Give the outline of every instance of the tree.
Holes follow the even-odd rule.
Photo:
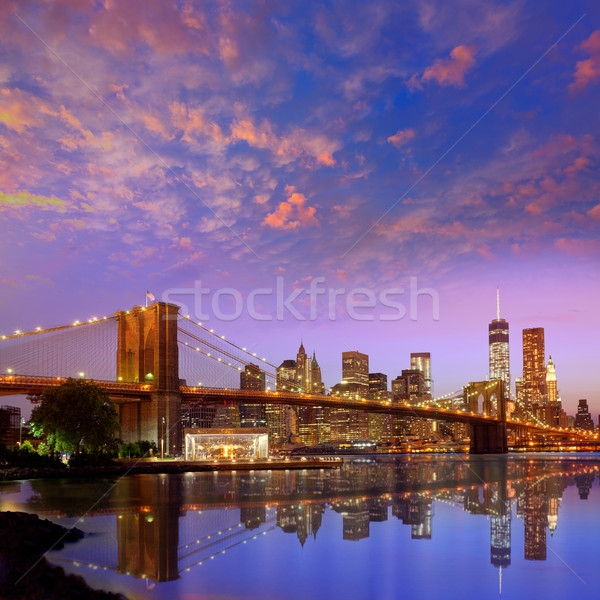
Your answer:
[[[117,442],[115,435],[119,427],[118,417],[116,407],[105,390],[91,382],[69,378],[66,382],[59,386],[46,388],[40,397],[41,403],[33,409],[31,416],[32,433],[36,437],[45,437],[50,450],[77,453],[83,452],[98,452],[117,449]]]

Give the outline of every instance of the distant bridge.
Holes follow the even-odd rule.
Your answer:
[[[468,424],[471,432],[471,451],[475,453],[503,453],[507,451],[507,427],[518,433],[542,434],[556,439],[587,440],[591,436],[584,432],[550,427],[535,420],[519,421],[507,417],[503,381],[473,382],[466,387],[468,406],[460,409],[444,408],[434,399],[416,404],[365,399],[354,399],[282,390],[252,391],[236,389],[239,384],[239,372],[250,362],[259,364],[268,386],[277,387],[276,366],[181,314],[178,306],[156,301],[148,307],[135,307],[129,311],[120,311],[111,317],[96,318],[64,326],[0,336],[0,395],[26,394],[32,396],[41,394],[45,388],[61,385],[67,376],[94,381],[106,390],[118,406],[121,429],[120,437],[126,441],[141,439],[158,440],[165,435],[168,448],[182,448],[181,403],[199,403],[207,405],[238,403],[316,407],[354,410],[400,417],[415,417]],[[197,386],[184,385],[188,381],[199,381]]]

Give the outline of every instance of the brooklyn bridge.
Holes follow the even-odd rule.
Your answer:
[[[182,448],[181,409],[189,403],[211,406],[229,404],[281,405],[356,410],[364,413],[429,419],[467,424],[469,431],[471,453],[507,453],[509,432],[520,439],[529,434],[542,435],[546,440],[584,442],[594,438],[589,432],[547,426],[528,413],[525,406],[517,406],[514,412],[507,411],[508,395],[501,380],[468,382],[462,389],[452,394],[415,403],[345,398],[329,395],[278,389],[276,366],[180,312],[178,305],[155,301],[148,307],[139,306],[107,316],[61,326],[0,336],[0,396],[23,394],[34,397],[48,387],[61,385],[68,376],[92,381],[105,389],[118,407],[121,439],[126,441],[165,439],[167,448]],[[268,386],[266,391],[239,390],[239,374],[248,363],[258,364]]]

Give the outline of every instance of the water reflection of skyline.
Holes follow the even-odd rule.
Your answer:
[[[339,531],[342,540],[356,542],[370,537],[371,524],[396,519],[410,529],[411,540],[432,540],[435,536],[435,505],[441,502],[473,515],[485,515],[489,518],[490,564],[502,570],[510,567],[512,560],[512,529],[515,519],[523,520],[524,529],[523,558],[528,561],[545,561],[547,557],[547,532],[552,536],[560,523],[560,507],[564,492],[569,486],[576,486],[580,500],[587,499],[599,468],[596,462],[484,459],[478,460],[414,460],[356,461],[345,465],[342,470],[198,474],[178,476],[135,476],[120,480],[109,495],[94,510],[94,524],[105,523],[104,532],[55,554],[55,560],[64,565],[68,563],[109,570],[157,582],[178,580],[180,575],[241,545],[278,530],[296,537],[303,547],[309,537],[317,540],[325,513],[330,511],[341,516]],[[76,514],[75,505],[51,486],[30,482],[34,493],[28,505],[40,508],[39,513],[67,520],[67,514]],[[88,501],[86,495],[79,497],[80,506]]]

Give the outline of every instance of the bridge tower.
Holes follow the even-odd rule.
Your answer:
[[[163,302],[156,302],[147,307],[134,306],[130,311],[115,312],[118,322],[117,375],[118,381],[144,383],[152,385],[151,402],[139,401],[119,404],[120,436],[126,443],[144,439],[156,442],[159,451],[164,443],[164,453],[181,453],[181,433],[180,416],[181,396],[179,388],[179,373],[177,331],[179,306]]]
[[[506,401],[504,391],[504,381],[499,379],[490,381],[470,382],[464,389],[466,406],[472,412],[478,412],[495,417],[495,421],[488,423],[478,423],[470,426],[470,454],[485,454],[508,453],[506,413]],[[479,397],[483,398],[482,412],[479,409]],[[495,396],[496,402],[492,402]]]

